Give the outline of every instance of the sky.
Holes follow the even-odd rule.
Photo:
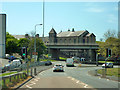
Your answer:
[[[45,36],[48,36],[51,29],[54,28],[58,34],[61,30],[64,31],[68,31],[68,29],[72,30],[73,27],[75,31],[87,30],[91,33],[94,33],[96,36],[96,40],[99,41],[101,37],[102,38],[103,38],[103,34],[108,30],[115,30],[117,34],[118,30],[118,2],[45,2],[44,19],[44,24]],[[0,13],[4,13],[7,14],[7,26],[6,31],[13,35],[23,35],[27,33],[29,34],[31,31],[35,31],[35,25],[38,24],[42,24],[43,22],[43,3],[41,2],[3,2],[1,3],[0,4]],[[36,32],[42,36],[43,34],[43,25],[37,25],[36,28]]]

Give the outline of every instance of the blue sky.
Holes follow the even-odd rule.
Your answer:
[[[58,33],[62,30],[63,31],[67,31],[69,27],[70,31],[73,27],[76,31],[84,30],[88,30],[90,33],[94,33],[96,35],[96,39],[98,40],[103,37],[103,34],[109,29],[118,31],[118,3],[116,2],[45,2],[45,25],[44,23],[45,31],[45,36],[48,36],[48,34],[52,27],[56,30],[57,34]],[[35,30],[35,25],[40,23],[41,24],[43,19],[42,18],[42,2],[3,2],[2,5],[2,9],[0,9],[0,13],[6,13],[7,15],[7,32],[8,32],[15,35],[15,34],[19,35],[29,33],[34,30]],[[42,31],[43,27],[41,26],[37,26],[37,33],[39,33],[41,37],[42,35]]]

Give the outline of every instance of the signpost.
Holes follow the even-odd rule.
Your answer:
[[[35,59],[37,62],[38,52],[33,52],[32,54],[32,58],[36,58]]]

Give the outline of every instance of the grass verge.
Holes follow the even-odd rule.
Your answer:
[[[113,76],[120,77],[120,68],[107,68],[107,75],[109,76]],[[98,73],[101,74],[102,74],[102,69],[98,70]]]
[[[105,63],[105,61],[97,61],[100,63]],[[106,62],[114,63],[115,62],[107,61]]]

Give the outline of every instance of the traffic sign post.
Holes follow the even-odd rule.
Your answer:
[[[38,57],[38,52],[33,52],[32,54],[32,58],[35,58],[36,62]]]

